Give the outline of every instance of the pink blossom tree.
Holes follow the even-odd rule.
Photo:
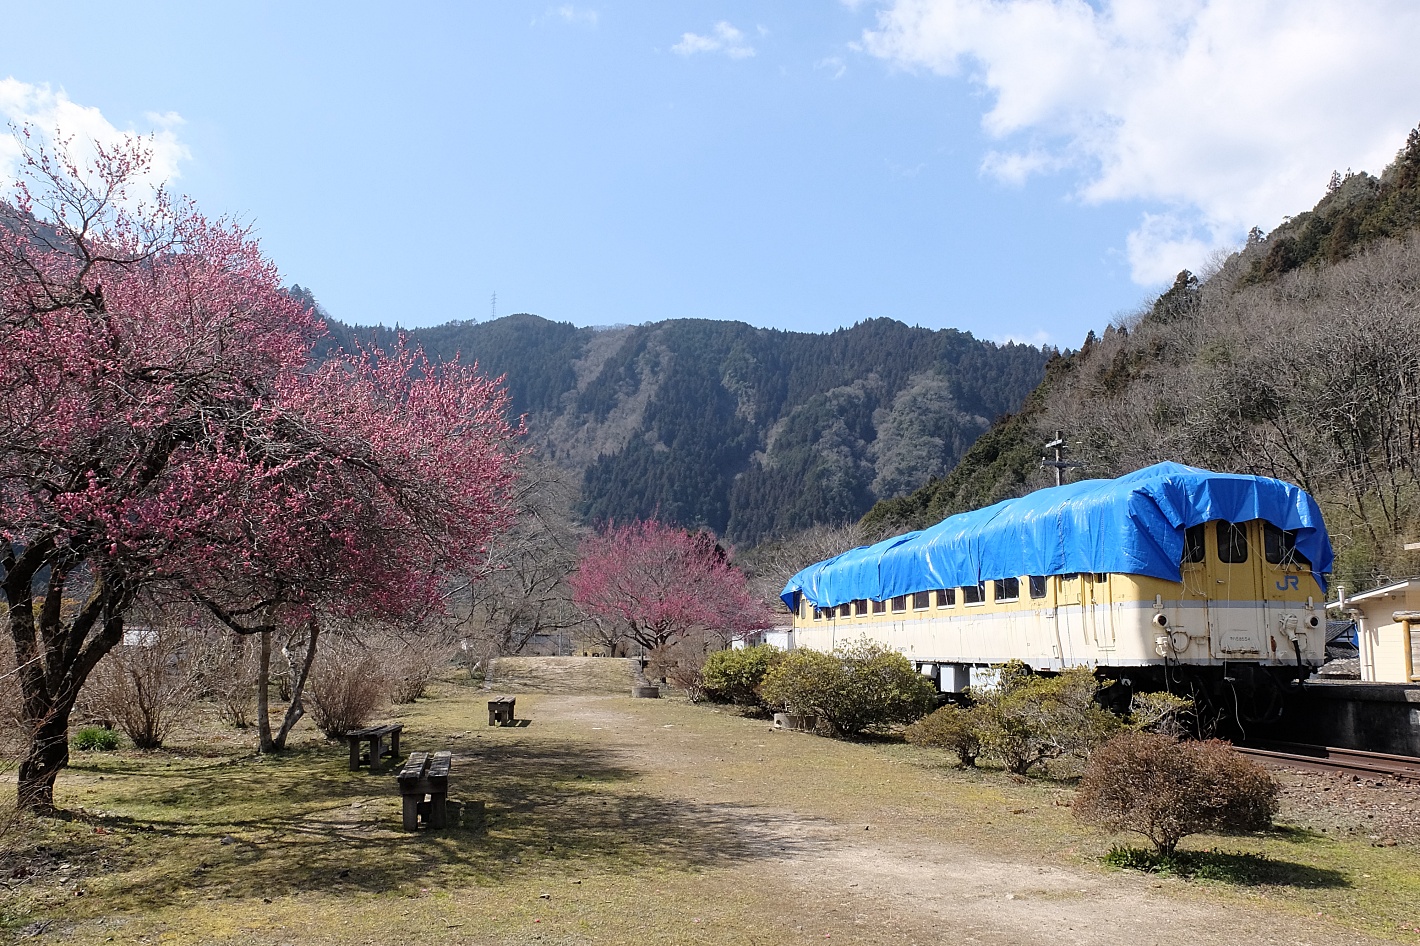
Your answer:
[[[774,624],[775,616],[750,593],[744,574],[731,563],[711,532],[692,532],[652,520],[610,526],[583,541],[577,569],[569,579],[575,603],[604,629],[612,643],[634,642],[650,653],[672,645],[693,631],[703,631],[727,642]]]
[[[331,615],[407,616],[433,604],[447,571],[487,558],[486,547],[508,520],[520,429],[508,424],[504,392],[469,366],[432,364],[404,347],[312,363],[311,350],[324,325],[283,290],[276,270],[245,231],[159,192],[141,205],[130,191],[149,163],[141,142],[103,150],[88,167],[34,144],[21,133],[21,175],[10,204],[0,204],[0,579],[30,742],[17,776],[20,805],[41,812],[54,809],[53,783],[68,759],[67,727],[75,699],[94,665],[122,639],[125,613],[143,596],[193,600],[237,631],[268,635],[278,627],[304,627],[310,665],[321,621]]]

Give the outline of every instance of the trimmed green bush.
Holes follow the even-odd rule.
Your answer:
[[[71,739],[71,745],[76,749],[82,751],[112,751],[118,749],[120,742],[120,737],[116,731],[98,726],[89,726],[78,730]]]
[[[936,699],[936,688],[932,680],[916,672],[909,661],[899,653],[864,639],[828,654],[808,649],[790,652],[767,673],[760,690],[767,705],[819,717],[832,725],[843,736],[854,736],[871,729],[914,722],[931,709]]]
[[[979,720],[973,709],[949,704],[907,727],[904,733],[907,743],[928,748],[943,748],[953,752],[959,757],[959,768],[974,768],[982,749]]]
[[[1001,667],[996,688],[971,692],[977,703],[972,712],[984,754],[999,760],[1008,771],[1021,776],[1049,760],[1065,756],[1088,758],[1093,750],[1123,728],[1123,721],[1094,702],[1101,685],[1088,668],[1076,667],[1054,675],[1034,674],[1025,664],[1015,661]]]
[[[763,706],[759,690],[765,676],[785,656],[784,652],[770,645],[758,645],[741,649],[717,651],[709,655],[702,670],[702,686],[706,698],[716,703],[731,703],[742,706]]]

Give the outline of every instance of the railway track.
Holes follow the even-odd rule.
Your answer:
[[[1373,778],[1397,778],[1420,783],[1420,757],[1416,757],[1293,743],[1252,743],[1234,747],[1240,752],[1267,764],[1303,770],[1355,775]]]

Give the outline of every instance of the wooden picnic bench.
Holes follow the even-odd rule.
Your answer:
[[[445,827],[447,822],[447,797],[449,776],[451,767],[451,751],[444,750],[432,753],[412,752],[396,778],[403,798],[403,828],[408,831],[416,831],[421,817],[427,828],[436,829]]]
[[[372,772],[380,768],[380,760],[386,756],[398,759],[400,734],[403,728],[402,724],[390,724],[359,729],[346,733],[349,749],[349,771],[356,771],[365,761],[362,757],[362,743],[369,743],[368,763]],[[386,736],[389,740],[388,748],[383,747]]]
[[[515,721],[515,698],[504,696],[488,701],[489,726],[498,725],[512,725]]]

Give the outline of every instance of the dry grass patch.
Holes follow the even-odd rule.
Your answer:
[[[1403,849],[1370,849],[1293,833],[1241,839],[1198,839],[1340,870],[1350,886],[1338,889],[1232,888],[1102,869],[1098,859],[1116,839],[1090,832],[1070,819],[1068,785],[949,769],[940,757],[898,744],[845,742],[771,731],[767,723],[680,701],[513,690],[526,728],[487,728],[484,691],[443,682],[429,700],[398,709],[408,750],[453,749],[453,799],[486,802],[487,819],[436,834],[403,835],[391,775],[346,772],[344,749],[302,729],[294,751],[273,760],[253,756],[249,737],[203,728],[165,752],[85,754],[60,780],[60,802],[79,813],[74,821],[31,823],[14,832],[2,872],[30,863],[38,872],[10,879],[2,921],[42,942],[365,943],[432,935],[447,943],[703,943],[717,946],[824,941],[859,943],[936,942],[947,927],[981,943],[1038,943],[1118,941],[1127,938],[1192,946],[1229,942],[1287,943],[1300,923],[1320,938],[1359,940],[1355,927],[1398,935],[1387,910],[1415,903],[1417,872]],[[1344,926],[1314,915],[1354,910]]]

